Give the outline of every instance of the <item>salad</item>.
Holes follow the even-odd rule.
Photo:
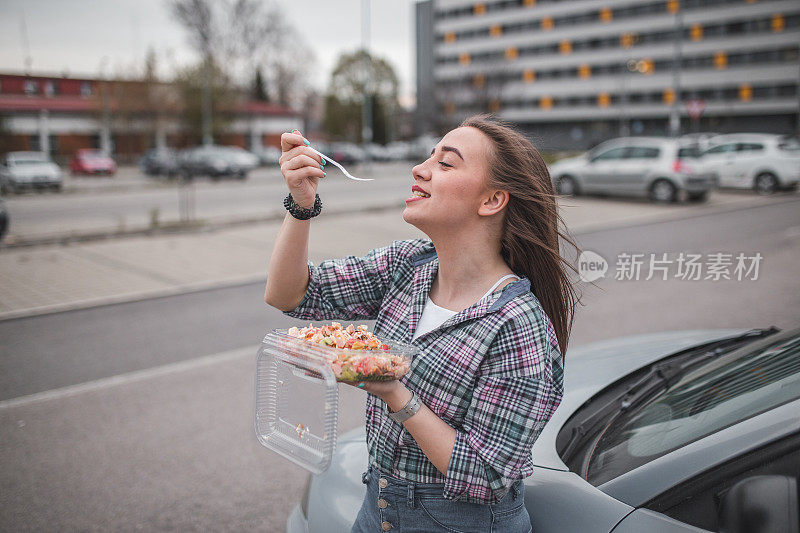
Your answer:
[[[407,356],[391,353],[391,347],[369,332],[366,325],[342,327],[339,322],[333,322],[329,325],[315,327],[311,324],[302,328],[292,327],[286,332],[290,336],[323,346],[333,348],[326,356],[338,381],[381,381],[398,379],[406,373],[411,365]]]

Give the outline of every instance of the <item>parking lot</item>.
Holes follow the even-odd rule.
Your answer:
[[[171,233],[117,234],[119,221],[111,213],[125,213],[127,229],[148,225],[148,212],[157,206],[165,217],[179,217],[177,184],[152,180],[125,166],[115,178],[71,178],[64,194],[26,194],[7,198],[13,221],[12,232],[20,241],[79,231],[91,237],[86,241],[9,247],[0,251],[0,335],[5,339],[0,402],[0,453],[4,466],[0,481],[4,509],[0,530],[43,529],[54,523],[67,530],[280,530],[301,492],[306,472],[260,446],[253,433],[253,363],[259,338],[272,328],[298,324],[262,303],[269,255],[284,212],[280,202],[286,190],[278,169],[259,169],[246,181],[195,182],[197,218],[207,221],[206,226]],[[563,218],[583,249],[593,251],[609,262],[609,273],[594,286],[583,284],[584,305],[578,309],[570,344],[577,346],[625,335],[706,328],[791,327],[800,310],[794,274],[800,234],[796,191],[761,197],[749,191],[714,191],[705,203],[654,204],[647,200],[582,195],[558,200]],[[367,184],[352,182],[337,174],[319,187],[326,206],[312,225],[309,256],[312,261],[360,253],[395,239],[419,237],[420,232],[402,221],[402,204],[411,186],[410,165],[387,164],[360,171],[377,179]],[[614,280],[616,258],[625,253],[676,253],[682,251],[763,254],[761,277],[756,280]],[[342,389],[340,433],[363,424],[363,392]]]

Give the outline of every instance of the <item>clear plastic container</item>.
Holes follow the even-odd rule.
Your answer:
[[[277,329],[265,336],[258,354],[255,381],[255,430],[259,443],[315,474],[323,472],[329,467],[338,434],[338,382],[331,364],[344,352],[356,356],[370,355],[379,356],[389,354],[399,356],[408,362],[419,352],[413,345],[384,340],[390,350],[349,350],[319,345],[287,335],[287,329]],[[361,380],[376,380],[397,379],[401,376],[361,376]]]

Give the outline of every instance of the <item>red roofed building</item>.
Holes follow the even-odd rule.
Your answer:
[[[23,150],[45,150],[58,159],[68,159],[80,148],[100,148],[109,151],[120,161],[131,161],[150,148],[158,146],[181,148],[197,142],[186,130],[181,119],[184,108],[177,86],[168,83],[133,80],[110,80],[22,75],[0,73],[0,151]],[[250,149],[270,145],[279,146],[280,133],[302,127],[302,118],[291,109],[271,103],[252,101],[239,97],[223,111],[228,118],[226,131],[214,140],[220,144],[235,145]]]

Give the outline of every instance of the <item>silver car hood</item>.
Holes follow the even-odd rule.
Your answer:
[[[560,405],[538,438],[532,449],[533,461],[536,466],[559,470],[569,470],[556,452],[555,439],[560,429],[573,412],[594,395],[626,374],[672,353],[700,344],[744,333],[748,329],[715,329],[702,330],[671,331],[630,336],[595,342],[577,347],[569,351],[565,368],[565,392]],[[366,468],[368,461],[365,444],[366,436],[364,427],[360,426],[340,436],[331,468],[322,476],[333,475],[339,480],[343,477],[348,478],[348,483],[361,485],[361,474]]]
[[[618,338],[586,344],[569,351],[566,359],[564,379],[564,393],[561,404],[543,430],[532,448],[533,461],[536,466],[560,470],[569,470],[556,452],[555,442],[560,429],[571,415],[590,398],[628,373],[678,351],[700,344],[727,337],[738,335],[749,330],[727,329],[711,330],[691,330],[654,333]]]
[[[51,162],[42,162],[18,167],[16,166],[9,169],[10,176],[22,178],[40,176],[45,175],[52,177],[57,176],[61,169],[55,164]]]

